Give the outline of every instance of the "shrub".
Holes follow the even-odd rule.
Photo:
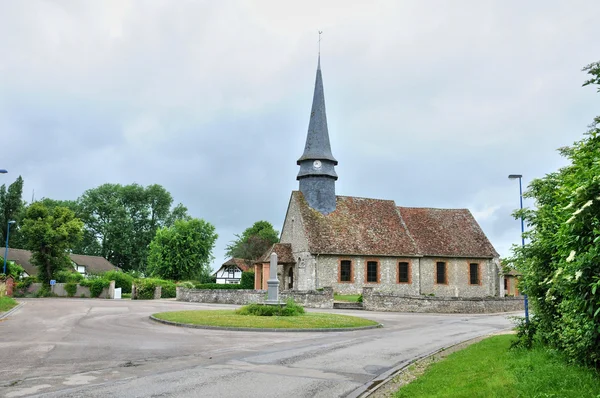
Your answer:
[[[134,277],[130,274],[114,270],[116,271],[108,271],[100,275],[102,278],[109,281],[115,281],[115,288],[121,288],[123,293],[131,293],[132,285],[134,281]]]
[[[55,279],[57,283],[77,283],[83,280],[84,278],[85,277],[81,274],[73,270],[61,270],[63,271],[56,272],[54,275],[54,279]]]
[[[511,343],[511,348],[522,348],[531,349],[534,344],[536,332],[538,324],[538,319],[534,316],[532,316],[529,322],[526,322],[524,317],[510,317],[515,323],[515,331],[517,332],[516,336],[518,338]]]
[[[139,279],[134,282],[135,287],[137,292],[135,297],[131,297],[134,299],[146,300],[153,299],[154,297],[155,288],[159,285],[156,279],[144,278],[146,279]]]
[[[100,278],[95,278],[91,279],[85,279],[80,282],[81,286],[89,287],[91,297],[95,298],[99,297],[102,292],[104,288],[108,288],[110,285],[110,281]]]
[[[277,305],[257,304],[255,303],[244,306],[237,310],[236,309],[236,314],[240,315],[261,316],[298,316],[306,313],[303,307],[295,303],[293,299],[289,298],[284,306]]]
[[[223,284],[211,283],[207,283],[205,284],[196,284],[196,289],[224,289],[228,290],[235,289],[243,289],[243,286],[240,284]]]
[[[157,279],[157,285],[162,287],[161,288],[161,298],[175,298],[176,296],[176,285],[173,281]]]
[[[193,282],[189,281],[185,281],[177,284],[177,286],[184,288],[191,289],[195,288],[195,286]]]
[[[77,290],[77,284],[75,283],[70,282],[65,284],[64,288],[66,292],[68,297],[74,297],[75,294]]]
[[[362,303],[363,301],[363,296],[362,294],[358,297],[357,301],[358,303]]]
[[[240,285],[242,286],[241,289],[254,289],[255,273],[253,272],[243,272],[241,277],[241,281]]]

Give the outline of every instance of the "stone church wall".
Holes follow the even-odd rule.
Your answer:
[[[488,259],[440,258],[425,257],[420,259],[421,287],[420,295],[432,295],[438,297],[491,297],[499,295],[498,287],[498,273],[496,264],[494,260]],[[447,284],[436,284],[436,262],[441,261],[446,263],[447,280]],[[469,263],[479,263],[480,284],[474,285],[470,285],[469,274]]]
[[[363,306],[365,310],[374,311],[406,312],[429,313],[493,313],[523,311],[524,307],[523,298],[505,297],[496,297],[490,298],[482,297],[478,298],[434,297],[425,297],[421,296],[413,297],[390,293],[377,292],[372,287],[367,287],[363,289]]]

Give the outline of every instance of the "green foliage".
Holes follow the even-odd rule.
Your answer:
[[[362,303],[363,301],[363,296],[362,294],[360,295],[359,296],[357,300],[357,302]]]
[[[77,272],[73,270],[63,270],[56,272],[54,275],[54,279],[55,279],[57,283],[73,283],[77,284],[78,283],[84,279],[84,276],[78,272]]]
[[[173,281],[157,279],[157,285],[162,287],[161,288],[161,298],[175,298],[176,296],[176,285]]]
[[[104,289],[110,287],[110,281],[97,276],[96,278],[82,280],[79,284],[85,287],[89,287],[91,297],[95,298],[99,297]]]
[[[17,305],[19,303],[12,298],[7,296],[4,296],[0,295],[0,313],[6,312],[8,311]]]
[[[21,220],[24,214],[24,203],[22,199],[23,180],[20,175],[12,184],[10,184],[7,191],[4,183],[0,188],[0,221],[1,241],[4,245],[6,241],[7,230],[9,221],[16,221],[16,223],[11,225],[10,229],[9,244],[10,247],[20,247],[21,243],[20,228]]]
[[[286,301],[285,306],[275,305],[259,304],[255,303],[244,306],[235,311],[237,315],[265,316],[298,316],[304,314],[305,312],[304,308],[296,303],[291,298]]]
[[[102,278],[109,281],[115,281],[115,288],[121,288],[122,293],[131,293],[132,285],[134,281],[134,277],[128,273],[124,273],[123,271],[108,271],[101,274]]]
[[[194,289],[195,287],[194,283],[191,281],[185,281],[177,284],[177,286],[182,287],[180,288]]]
[[[201,219],[192,219],[188,221],[178,219],[172,227],[159,229],[150,245],[148,260],[148,273],[153,276],[175,280],[193,279],[210,269],[209,262],[213,258],[211,254],[218,236],[213,225]]]
[[[262,256],[273,244],[279,242],[279,232],[274,229],[271,223],[264,221],[258,221],[253,224],[253,226],[248,228],[241,235],[235,235],[237,239],[231,242],[226,249],[226,255],[236,258],[240,258],[250,260],[255,260]]]
[[[170,211],[173,200],[171,194],[159,185],[152,185],[145,187],[136,184],[132,184],[123,186],[119,184],[106,184],[86,191],[77,201],[80,216],[85,224],[86,234],[94,238],[94,242],[99,242],[98,253],[80,252],[84,254],[98,254],[106,258],[112,263],[126,270],[133,269],[144,272],[148,253],[148,246],[159,228],[171,226],[177,220],[188,220],[187,208],[180,204]]]
[[[8,276],[12,276],[14,280],[20,279],[25,271],[24,270],[21,266],[12,261],[7,261],[6,268],[7,277]],[[2,267],[3,265],[3,257],[0,257],[0,263]],[[0,272],[0,275],[5,275],[1,272]]]
[[[66,292],[68,297],[74,297],[76,293],[77,289],[77,283],[69,282],[64,285],[64,288]]]
[[[210,283],[207,283],[203,284],[196,284],[195,287],[197,289],[205,289],[209,290],[212,289],[216,289],[233,290],[244,289],[244,287],[240,284],[224,284]]]
[[[517,339],[512,342],[511,348],[521,348],[530,349],[533,347],[536,340],[536,332],[538,324],[538,318],[533,315],[527,323],[524,317],[511,317],[515,323],[515,328]]]
[[[72,246],[80,240],[82,236],[83,223],[77,219],[72,211],[64,207],[56,207],[50,210],[40,202],[35,202],[27,208],[21,231],[26,247],[32,251],[31,263],[38,267],[40,280],[47,285],[57,271],[70,267],[71,261],[68,257],[68,253]]]
[[[148,300],[154,298],[155,287],[159,286],[157,279],[146,278],[144,279],[139,279],[134,282],[136,289],[137,293],[136,297],[132,297],[133,299]]]
[[[255,276],[255,272],[242,272],[241,280],[240,283],[241,289],[254,289]]]
[[[526,235],[530,241],[524,248],[514,248],[514,258],[509,260],[523,275],[520,285],[521,290],[529,295],[533,311],[537,317],[535,333],[541,342],[564,352],[571,360],[594,366],[600,366],[600,156],[600,117],[597,117],[584,138],[572,146],[560,149],[561,154],[571,161],[569,165],[542,178],[532,181],[525,196],[536,200],[537,210],[527,209],[515,213],[516,217],[523,216],[530,229]],[[600,69],[596,63],[584,69],[594,76],[587,84],[600,84]]]

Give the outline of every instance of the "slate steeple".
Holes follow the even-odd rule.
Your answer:
[[[334,166],[338,164],[337,160],[332,155],[328,132],[322,76],[320,65],[320,54],[319,56],[313,100],[307,136],[304,152],[297,162],[300,168],[297,178],[302,192],[310,207],[324,214],[328,214],[334,211],[336,206],[335,182],[338,178]]]

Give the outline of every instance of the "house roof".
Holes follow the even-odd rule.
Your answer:
[[[75,254],[70,254],[71,260],[77,264],[86,267],[86,272],[102,272],[116,270],[120,270],[120,268],[114,265],[104,258],[100,256],[94,256]]]
[[[8,261],[12,261],[21,266],[29,276],[37,275],[38,271],[37,267],[30,263],[31,256],[31,252],[27,250],[9,248],[7,258]]]
[[[292,191],[292,199],[297,203],[301,213],[310,253],[329,254],[379,256],[438,256],[490,258],[499,256],[468,209],[442,209],[397,207],[394,201],[343,196],[336,196],[336,210],[326,216],[309,207],[301,191]]]
[[[257,260],[256,263],[262,263],[269,262],[271,254],[274,250],[277,255],[279,265],[280,264],[291,264],[295,263],[295,261],[292,252],[292,248],[290,243],[277,243],[272,245],[270,249]]]
[[[229,260],[224,263],[223,264],[221,268],[222,268],[226,266],[236,266],[242,270],[244,272],[248,271],[249,269],[250,268],[245,259],[237,258],[230,258]]]
[[[70,259],[78,265],[86,266],[86,272],[103,272],[113,270],[120,270],[120,268],[111,264],[109,261],[99,256],[90,256],[86,255],[70,254]],[[25,272],[31,276],[33,275],[37,275],[38,271],[37,267],[31,264],[31,253],[29,250],[9,248],[7,259],[16,263],[24,268]]]
[[[326,216],[309,207],[302,193],[294,190],[291,197],[298,203],[302,216],[310,252],[322,254],[377,255],[391,256],[418,255],[417,247],[402,220],[394,201],[342,196],[336,196],[336,210]]]
[[[490,258],[498,256],[498,254],[468,209],[443,209],[398,207],[400,214],[417,245],[420,254],[426,256],[475,257],[481,257]]]

